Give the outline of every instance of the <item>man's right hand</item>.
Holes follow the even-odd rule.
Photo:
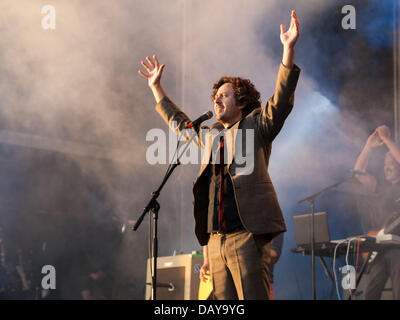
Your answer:
[[[145,61],[141,61],[142,66],[146,69],[148,73],[147,74],[140,70],[138,72],[141,76],[148,79],[148,84],[150,88],[152,88],[160,85],[161,75],[162,77],[162,72],[165,66],[165,64],[159,65],[159,62],[156,56],[157,55],[153,55],[154,63],[151,58],[147,56],[146,59],[148,63],[148,65]]]
[[[162,74],[165,64],[160,65],[156,55],[153,55],[154,62],[150,57],[146,56],[147,64],[145,61],[141,61],[142,66],[146,69],[148,73],[146,73],[141,70],[137,71],[140,75],[148,80],[148,85],[151,89],[157,103],[166,95],[161,86],[161,78]]]

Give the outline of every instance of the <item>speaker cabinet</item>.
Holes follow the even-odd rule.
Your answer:
[[[162,257],[158,257],[157,262],[157,289],[156,296],[157,300],[197,300],[199,292],[199,272],[203,262],[203,258],[202,254],[192,253],[173,256]],[[146,288],[145,299],[150,301],[152,293],[150,266],[152,268],[152,259],[147,259]]]

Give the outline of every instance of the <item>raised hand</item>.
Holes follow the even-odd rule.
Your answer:
[[[375,130],[377,133],[380,139],[383,140],[390,137],[391,135],[390,129],[387,126],[383,125],[381,126],[380,126]]]
[[[383,142],[380,137],[377,130],[376,130],[368,137],[367,141],[367,145],[372,148],[375,148],[383,145]]]
[[[160,82],[163,70],[165,66],[165,64],[160,65],[156,55],[153,55],[154,63],[153,61],[150,57],[146,56],[147,64],[145,61],[141,61],[142,66],[147,70],[147,73],[145,73],[141,70],[137,71],[140,75],[148,80],[148,84],[150,88],[154,88],[160,85]]]
[[[283,45],[284,46],[290,48],[294,48],[294,47],[299,36],[299,22],[296,14],[294,10],[292,10],[291,16],[291,20],[289,29],[285,32],[285,25],[281,24],[280,27],[281,31],[280,38]]]

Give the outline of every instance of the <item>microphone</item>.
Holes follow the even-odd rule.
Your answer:
[[[213,117],[213,114],[210,110],[199,117],[195,120],[186,125],[186,128],[198,128],[201,123]]]

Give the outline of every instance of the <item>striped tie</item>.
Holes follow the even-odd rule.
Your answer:
[[[218,220],[218,230],[221,232],[226,232],[226,222],[224,210],[224,178],[225,174],[224,169],[224,136],[220,136],[220,141],[217,152],[217,154],[219,150],[220,156],[219,160],[220,159],[219,163],[215,164],[215,174],[220,176],[219,201]]]

